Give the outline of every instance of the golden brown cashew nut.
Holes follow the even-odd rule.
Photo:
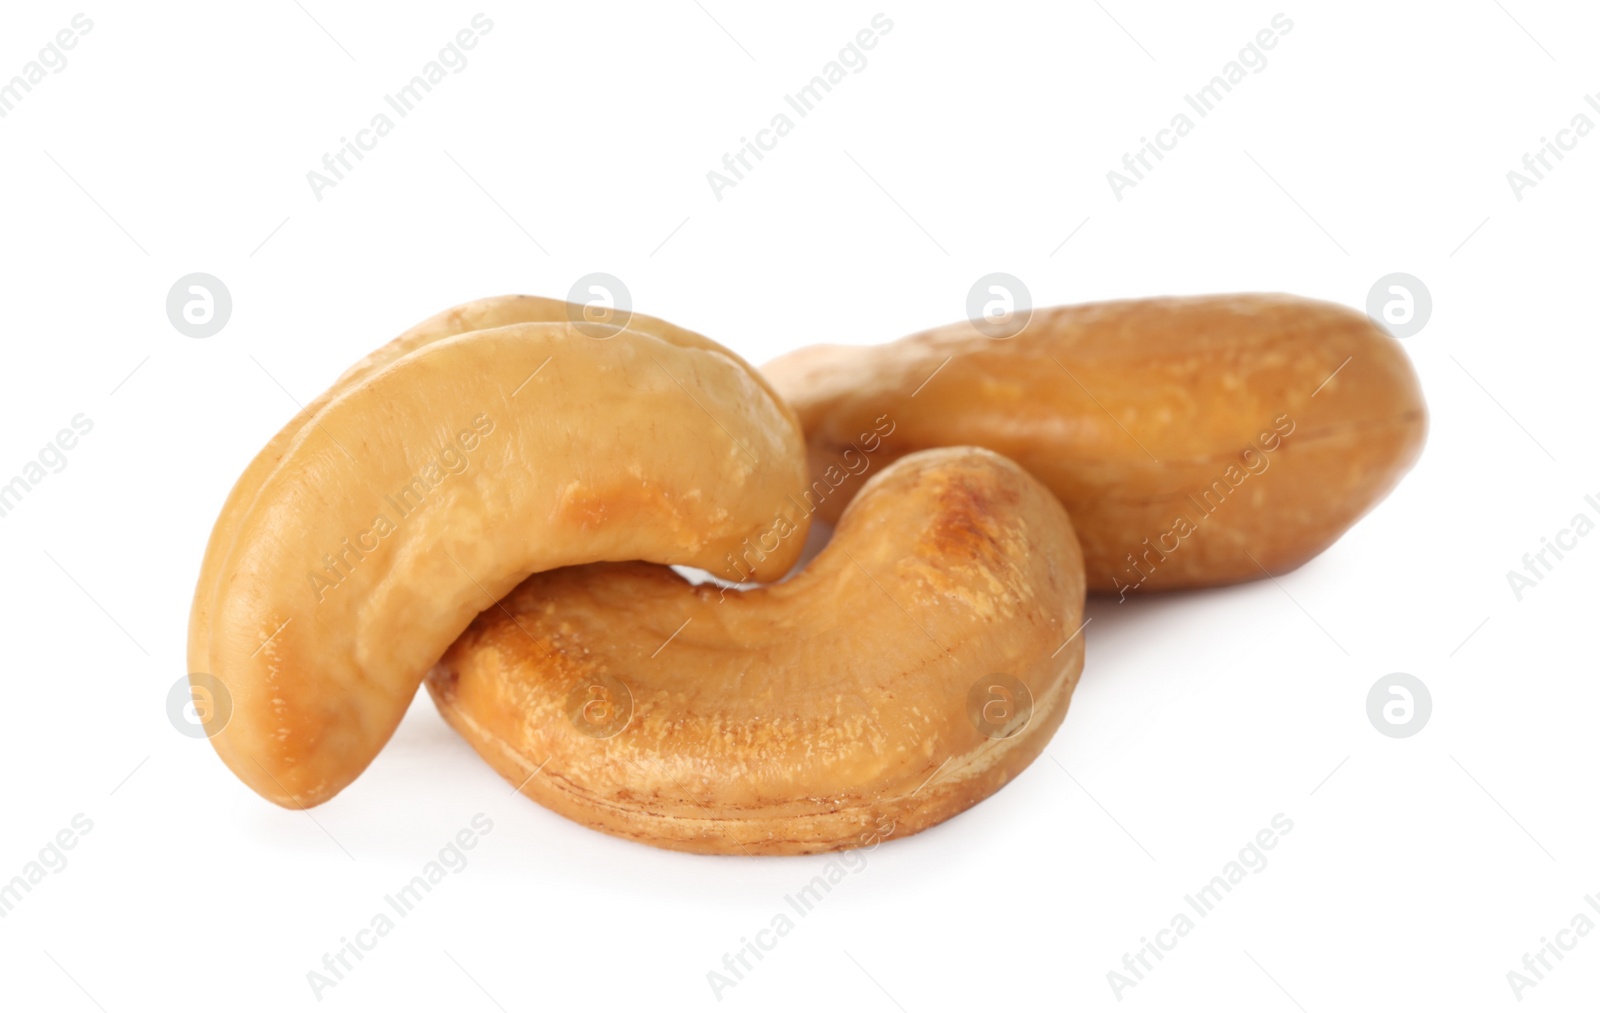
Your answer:
[[[667,848],[708,853],[795,854],[844,849],[917,832],[961,812],[996,791],[1037,756],[1062,720],[1082,666],[1084,583],[1079,549],[1066,513],[1045,488],[1004,457],[977,448],[949,448],[905,457],[867,484],[820,555],[788,582],[744,591],[690,585],[669,569],[638,564],[594,565],[536,574],[475,621],[428,676],[428,687],[443,715],[496,770],[537,802],[595,829]]]
[[[1282,295],[1227,295],[1113,302],[1034,311],[1024,330],[1007,340],[993,340],[964,322],[874,347],[816,346],[785,355],[763,369],[794,407],[806,431],[819,512],[833,517],[865,476],[900,455],[929,447],[962,444],[985,446],[1014,459],[1056,493],[1073,517],[1092,590],[1121,592],[1225,584],[1292,569],[1325,549],[1391,489],[1416,460],[1425,435],[1426,414],[1416,376],[1398,343],[1360,313],[1337,305]]]
[[[329,799],[361,772],[391,735],[427,669],[476,614],[534,571],[584,562],[635,559],[687,564],[735,577],[727,561],[747,539],[786,517],[803,530],[805,521],[785,498],[804,476],[800,437],[792,416],[742,360],[702,338],[664,325],[651,334],[629,328],[600,341],[563,323],[520,323],[448,336],[449,327],[499,322],[531,307],[502,305],[392,344],[343,378],[307,419],[286,429],[245,472],[212,536],[197,593],[190,668],[219,678],[232,695],[232,718],[211,740],[228,766],[254,790],[280,805],[303,808]],[[803,533],[751,562],[764,579],[781,575],[799,553]]]
[[[191,672],[205,671],[208,650],[206,640],[211,604],[218,591],[218,570],[231,548],[241,514],[252,505],[266,479],[276,471],[285,454],[304,433],[314,428],[316,416],[335,398],[403,356],[426,345],[461,334],[519,323],[558,322],[581,319],[582,307],[564,301],[525,295],[509,295],[482,299],[455,306],[421,322],[353,365],[327,390],[311,402],[260,451],[231,489],[209,539],[192,607],[188,638],[188,661]],[[647,315],[633,314],[627,320],[628,328],[688,347],[719,351],[739,362],[743,360],[700,335]],[[763,390],[775,397],[767,379],[757,376]]]

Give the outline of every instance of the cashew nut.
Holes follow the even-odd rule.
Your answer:
[[[952,448],[908,455],[866,484],[820,555],[788,582],[743,591],[691,585],[669,569],[634,563],[592,565],[536,574],[475,621],[428,676],[428,687],[443,715],[499,773],[539,803],[598,830],[664,847],[706,853],[793,854],[842,849],[927,828],[964,810],[996,791],[1037,756],[1062,720],[1082,666],[1084,578],[1074,529],[1059,501],[1015,464],[984,449]]]
[[[815,346],[781,357],[763,369],[797,410],[806,431],[814,481],[835,490],[821,505],[821,516],[832,517],[871,470],[838,467],[851,454],[881,463],[924,448],[968,443],[1006,454],[1044,482],[1066,504],[1081,540],[1090,589],[1103,592],[1219,585],[1292,569],[1325,549],[1391,489],[1419,456],[1427,415],[1415,374],[1397,342],[1361,313],[1336,305],[1281,295],[1237,295],[1139,300],[1035,310],[1020,334],[999,341],[962,322],[875,347]],[[893,425],[879,447],[859,443],[885,416]]]
[[[744,573],[729,564],[747,540],[783,521],[801,532],[744,564],[763,580],[782,575],[800,552],[806,520],[788,497],[805,479],[801,438],[792,414],[745,362],[705,338],[638,315],[610,337],[595,338],[571,325],[566,303],[513,298],[469,304],[430,320],[361,362],[268,444],[231,493],[208,545],[191,618],[190,669],[219,678],[233,698],[231,719],[211,740],[226,763],[253,790],[282,806],[307,807],[329,799],[362,772],[389,738],[429,667],[476,615],[534,571],[595,561],[636,560],[691,565],[735,578]]]

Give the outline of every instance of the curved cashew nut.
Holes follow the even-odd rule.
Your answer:
[[[315,427],[315,417],[335,399],[399,358],[434,342],[466,333],[521,323],[555,323],[583,319],[580,305],[526,294],[484,298],[456,306],[423,321],[362,359],[338,378],[332,386],[307,405],[259,452],[231,489],[209,539],[192,606],[188,637],[188,663],[192,672],[204,671],[208,662],[207,633],[211,605],[217,594],[219,571],[237,535],[239,518],[254,502],[267,478],[277,471],[283,458],[298,439]],[[634,313],[627,321],[629,329],[662,338],[678,345],[718,351],[742,364],[743,360],[706,338],[653,317]],[[766,394],[776,397],[769,382],[758,374],[756,379]]]
[[[566,315],[566,303],[496,299],[443,314],[368,358],[269,444],[236,485],[209,543],[192,618],[190,668],[220,678],[232,696],[232,716],[211,741],[234,773],[267,799],[288,807],[312,806],[333,796],[362,771],[392,734],[427,669],[472,619],[532,572],[580,563],[635,559],[691,565],[733,577],[742,572],[729,563],[745,542],[782,521],[803,533],[743,562],[765,580],[783,574],[800,552],[805,521],[787,497],[803,480],[803,453],[794,417],[742,360],[699,336],[639,316],[608,339],[597,340],[563,322],[503,323],[525,316]]]
[[[798,412],[807,434],[814,480],[838,487],[821,506],[822,517],[833,516],[868,469],[840,469],[839,461],[860,453],[881,465],[905,453],[936,446],[979,445],[1007,455],[1045,483],[1067,506],[1081,540],[1090,589],[1103,592],[1226,584],[1292,569],[1325,549],[1390,490],[1419,456],[1427,415],[1416,376],[1398,343],[1361,313],[1336,305],[1282,295],[1239,295],[1139,300],[1035,310],[1020,334],[996,341],[965,321],[876,347],[816,346],[785,355],[763,369]]]
[[[596,829],[668,848],[711,853],[792,854],[842,849],[916,832],[961,812],[1000,788],[1037,756],[1063,718],[1083,663],[1082,612],[1085,589],[1079,549],[1066,513],[1048,491],[1013,463],[984,449],[950,448],[905,457],[866,485],[819,556],[787,582],[744,591],[690,585],[668,569],[635,563],[587,566],[535,575],[472,624],[428,676],[428,687],[443,715],[497,771],[542,805]]]

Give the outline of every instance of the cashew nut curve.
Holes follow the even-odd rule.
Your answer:
[[[820,555],[787,582],[742,591],[692,585],[669,569],[637,563],[590,565],[536,574],[475,621],[428,675],[428,686],[442,714],[501,775],[539,803],[592,828],[658,846],[705,853],[794,854],[843,849],[917,832],[961,812],[999,789],[1038,755],[1062,720],[1083,664],[1084,573],[1072,524],[1057,499],[1019,467],[993,452],[950,447],[906,456],[866,484]]]
[[[842,461],[886,462],[923,448],[966,444],[987,447],[1012,458],[1045,483],[1067,505],[1082,544],[1090,589],[1115,592],[1225,584],[1289,570],[1321,552],[1390,491],[1421,453],[1427,415],[1415,373],[1398,343],[1363,314],[1337,305],[1283,295],[1228,295],[1138,300],[1034,310],[1019,334],[996,339],[966,321],[876,347],[815,346],[781,357],[763,369],[797,411],[806,430],[814,483],[835,490],[821,505],[821,517],[832,517],[872,468],[840,466]]]
[[[511,298],[461,306],[410,331],[351,370],[267,445],[230,494],[208,545],[191,618],[190,669],[219,679],[231,695],[232,717],[210,739],[231,770],[261,796],[290,808],[325,802],[359,775],[390,737],[428,669],[477,614],[536,571],[596,561],[638,560],[694,566],[733,578],[780,576],[799,556],[806,520],[789,497],[804,481],[803,447],[793,415],[744,361],[704,338],[638,315],[624,329],[598,339],[572,325],[565,302]],[[781,521],[801,532],[755,558],[740,548]]]
[[[239,517],[254,501],[266,479],[276,471],[284,455],[304,433],[314,427],[316,416],[334,399],[401,357],[426,345],[472,331],[485,330],[518,323],[556,323],[581,319],[582,307],[562,301],[527,295],[509,295],[482,299],[455,306],[421,322],[356,363],[307,406],[260,451],[230,491],[208,542],[191,610],[188,638],[188,659],[191,672],[204,671],[207,660],[206,638],[211,604],[217,593],[219,570],[237,534]],[[682,345],[720,351],[742,364],[742,360],[703,336],[652,317],[634,313],[627,321],[628,328]],[[766,378],[757,377],[764,391],[775,397]]]

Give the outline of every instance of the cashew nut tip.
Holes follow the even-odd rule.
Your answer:
[[[820,514],[831,519],[873,468],[839,470],[837,462],[853,454],[881,464],[924,448],[966,444],[989,448],[1016,460],[1065,503],[1081,540],[1091,590],[1114,593],[1226,584],[1291,570],[1324,550],[1391,490],[1419,456],[1426,432],[1426,412],[1417,377],[1400,345],[1364,314],[1341,306],[1285,295],[1223,295],[1136,300],[1034,310],[1014,335],[999,338],[967,321],[874,347],[814,346],[783,356],[763,369],[798,412],[806,434],[814,479],[830,472],[843,480]]]
[[[797,854],[863,847],[918,832],[960,813],[1001,788],[1036,758],[1063,719],[1083,664],[1084,579],[1078,542],[1065,510],[1041,483],[998,454],[966,446],[909,454],[865,483],[822,553],[786,582],[740,591],[690,583],[668,568],[637,563],[604,563],[536,573],[476,620],[428,675],[428,688],[442,714],[489,764],[527,796],[573,820],[615,835],[676,850],[729,854]]]
[[[804,543],[807,519],[792,494],[806,485],[803,442],[795,417],[748,364],[706,338],[638,314],[611,335],[574,326],[574,308],[561,301],[512,296],[458,306],[419,325],[356,365],[290,422],[254,459],[228,496],[207,546],[191,613],[188,668],[220,682],[231,698],[231,715],[210,740],[231,770],[259,795],[286,807],[310,807],[330,798],[361,774],[391,735],[427,671],[475,617],[532,573],[579,564],[627,560],[695,566],[732,579],[775,579],[792,567]],[[752,557],[746,546],[780,521],[799,532]]]

